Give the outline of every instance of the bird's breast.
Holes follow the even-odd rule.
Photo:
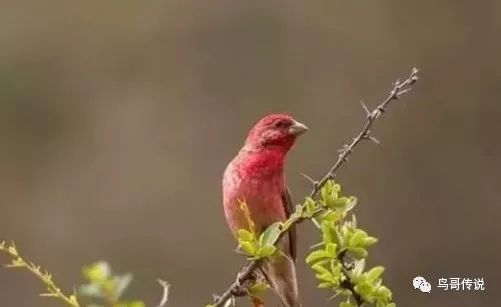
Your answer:
[[[227,221],[233,232],[242,228],[248,228],[248,223],[239,204],[243,201],[248,207],[251,217],[259,232],[265,227],[274,222],[285,219],[285,212],[282,201],[282,195],[285,188],[283,172],[282,166],[277,167],[273,167],[258,160],[246,160],[247,164],[235,159],[228,167],[224,175],[223,182],[224,208]]]

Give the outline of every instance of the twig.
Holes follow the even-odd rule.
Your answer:
[[[418,69],[413,68],[409,76],[402,82],[397,80],[394,84],[387,98],[371,111],[363,102],[361,103],[366,115],[366,122],[362,129],[355,137],[350,144],[343,145],[339,152],[337,161],[333,164],[329,170],[321,179],[317,181],[306,175],[302,175],[312,183],[313,188],[308,197],[315,198],[321,189],[329,180],[334,179],[337,171],[343,163],[347,161],[350,154],[353,153],[355,147],[363,140],[369,140],[379,144],[380,142],[371,134],[370,130],[374,123],[385,111],[391,101],[399,99],[403,95],[411,90],[412,86],[418,79]],[[232,297],[236,290],[242,288],[243,284],[251,278],[253,271],[257,269],[261,264],[261,260],[255,260],[245,267],[237,274],[237,278],[221,296],[215,296],[213,307],[222,307],[226,301]],[[302,222],[303,218],[295,216],[283,223],[288,225],[288,227],[284,227],[275,243],[288,232],[291,226]],[[355,291],[350,281],[345,287],[353,293],[358,306],[362,306],[363,302],[360,296]]]
[[[313,189],[310,194],[310,197],[315,197],[326,182],[331,179],[334,179],[336,172],[343,163],[347,161],[348,157],[353,151],[356,146],[363,140],[370,140],[378,144],[380,143],[376,138],[371,135],[370,129],[375,121],[381,114],[385,112],[387,107],[391,101],[399,99],[404,94],[410,91],[413,85],[418,79],[418,68],[413,68],[408,78],[401,82],[397,80],[394,84],[393,88],[390,92],[388,97],[372,111],[362,102],[362,106],[366,114],[366,122],[363,128],[349,145],[345,144],[340,151],[337,160],[330,169],[319,181],[315,183]]]
[[[3,241],[0,241],[0,252],[7,254],[11,258],[11,262],[4,267],[13,268],[26,268],[30,272],[36,276],[45,286],[47,292],[40,294],[40,296],[47,297],[51,297],[56,298],[63,302],[65,305],[73,307],[80,307],[79,303],[76,297],[75,293],[70,295],[65,295],[55,283],[52,278],[52,275],[46,271],[42,271],[41,267],[37,265],[30,261],[23,259],[17,250],[13,242],[12,242],[10,246]]]
[[[349,290],[352,294],[354,298],[356,303],[359,307],[363,305],[364,302],[360,294],[355,291],[355,286],[350,279],[344,279],[341,284],[342,287]],[[345,259],[346,254],[347,250],[345,249],[338,254],[338,260],[341,264],[342,266],[343,274],[348,277],[348,273],[347,273],[350,269],[349,265],[346,264]]]
[[[219,307],[224,306],[224,303],[233,296],[233,293],[240,288],[242,288],[242,285],[251,277],[253,272],[261,265],[261,260],[255,260],[241,270],[237,275],[236,279],[224,293],[220,296],[216,296],[213,304],[215,307]]]
[[[161,279],[157,279],[157,282],[162,286],[163,290],[161,299],[157,307],[163,307],[167,306],[168,301],[169,291],[170,286],[169,283]]]

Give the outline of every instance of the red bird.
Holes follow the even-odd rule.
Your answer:
[[[288,115],[278,114],[271,114],[258,121],[250,131],[244,145],[236,156],[228,165],[223,175],[223,201],[226,220],[234,236],[239,229],[247,229],[248,223],[245,214],[240,207],[240,202],[244,201],[247,205],[258,235],[274,222],[286,220],[293,210],[291,199],[285,183],[284,174],[284,165],[286,156],[298,136],[306,132],[308,128]],[[296,235],[293,228],[279,243],[279,248],[283,251],[284,257],[265,263],[262,268],[264,275],[281,300],[284,307],[300,307],[295,266],[296,250]]]

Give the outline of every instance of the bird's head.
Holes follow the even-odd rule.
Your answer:
[[[304,133],[308,130],[307,126],[297,121],[288,115],[280,114],[272,114],[264,117],[258,121],[250,131],[245,144],[247,146],[254,149],[263,148],[271,148],[283,151],[285,153],[291,148],[298,136]]]

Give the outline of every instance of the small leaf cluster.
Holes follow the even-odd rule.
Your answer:
[[[378,307],[396,307],[395,303],[391,302],[392,298],[392,293],[386,286],[382,285],[382,280],[381,276],[384,271],[384,267],[380,266],[376,266],[369,270],[364,272],[365,266],[365,258],[354,262],[353,269],[347,271],[348,278],[353,282],[355,291],[363,298],[363,300],[369,303],[374,304]]]
[[[78,290],[79,295],[88,297],[99,302],[89,305],[89,307],[101,307],[105,306],[120,307],[145,307],[145,304],[141,301],[128,301],[120,300],[123,294],[130,284],[132,280],[132,274],[128,273],[124,274],[113,274],[110,265],[106,262],[100,261],[84,267],[82,268],[82,274],[88,283],[80,286]]]
[[[256,232],[254,224],[250,218],[248,208],[245,202],[241,202],[240,207],[243,212],[249,226],[248,229],[239,229],[236,234],[239,245],[238,249],[250,257],[251,260],[254,260],[271,257],[277,252],[277,248],[275,245],[281,234],[282,230],[282,223],[278,222],[274,223],[264,230],[259,236]]]
[[[279,250],[275,245],[279,239],[281,234],[285,231],[283,223],[279,222],[273,223],[268,227],[258,236],[255,226],[250,216],[250,213],[247,204],[244,202],[240,202],[240,208],[246,220],[249,229],[239,229],[236,234],[238,242],[238,249],[249,256],[249,260],[256,260],[270,258],[274,257]],[[245,288],[248,296],[252,299],[253,302],[260,302],[259,296],[265,292],[269,287],[268,283],[264,280],[253,280],[248,283]],[[224,306],[231,306],[233,301],[229,299]],[[209,307],[213,305],[206,305]]]
[[[239,244],[239,249],[249,256],[253,260],[270,257],[274,255],[277,250],[275,243],[278,239],[281,233],[281,223],[277,222],[269,226],[259,237],[254,233],[244,229],[239,229],[237,232],[237,237]]]
[[[365,272],[365,260],[368,255],[367,248],[377,242],[376,238],[368,235],[366,231],[358,228],[355,216],[351,215],[351,220],[347,221],[347,214],[356,206],[356,198],[352,196],[348,197],[341,195],[341,186],[330,179],[322,188],[320,200],[316,201],[310,198],[306,199],[301,213],[304,218],[310,218],[321,231],[322,235],[322,241],[315,245],[315,249],[307,256],[306,261],[314,272],[319,283],[318,287],[332,290],[338,295],[346,296],[347,300],[341,303],[340,307],[359,306],[363,303],[371,303],[378,307],[393,307],[391,291],[382,284],[381,276],[384,270],[381,266],[375,267]]]

